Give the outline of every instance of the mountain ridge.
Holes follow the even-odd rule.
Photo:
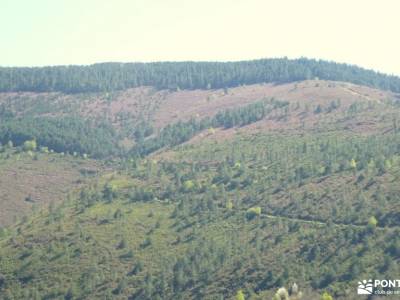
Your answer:
[[[281,59],[266,59],[232,62],[164,62],[142,63],[103,63],[86,66],[65,66],[43,67],[0,67],[0,91],[61,91],[67,93],[92,92],[120,90],[140,86],[151,86],[161,89],[227,88],[241,85],[268,82],[284,83],[308,79],[318,78],[327,80],[344,81],[375,87],[400,93],[400,78],[393,75],[388,75],[356,66],[328,61],[302,58],[298,59],[279,58]]]

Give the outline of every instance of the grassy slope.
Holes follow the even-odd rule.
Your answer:
[[[57,116],[78,114],[84,117],[107,119],[117,128],[128,125],[132,126],[140,118],[151,123],[157,128],[162,128],[171,123],[196,117],[201,118],[214,115],[219,111],[255,102],[265,98],[272,98],[288,101],[292,104],[308,106],[311,111],[318,104],[328,106],[332,100],[340,100],[344,108],[357,101],[369,102],[378,104],[400,96],[393,93],[347,83],[318,80],[308,80],[299,82],[278,85],[270,84],[258,84],[233,88],[212,90],[175,91],[163,90],[158,91],[148,87],[137,88],[124,91],[105,93],[92,93],[72,95],[67,95],[60,93],[0,93],[0,103],[6,109],[15,113],[20,116],[27,115]]]
[[[63,156],[56,154],[35,153],[33,156],[26,152],[20,152],[15,149],[8,149],[0,154],[0,205],[2,208],[0,211],[0,226],[11,224],[14,219],[29,213],[33,207],[40,207],[63,200],[68,192],[82,187],[90,177],[96,176],[97,172],[101,172],[101,163],[92,160],[69,156]]]

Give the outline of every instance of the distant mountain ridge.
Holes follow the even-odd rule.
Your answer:
[[[17,92],[21,91],[44,92],[54,91],[68,93],[99,92],[121,90],[142,86],[150,86],[160,89],[202,89],[225,88],[258,83],[284,83],[316,78],[327,80],[349,82],[395,92],[400,92],[400,77],[384,74],[352,65],[320,60],[302,58],[298,59],[275,58],[233,62],[165,62],[143,63],[102,63],[85,66],[20,67],[0,67],[0,92]]]

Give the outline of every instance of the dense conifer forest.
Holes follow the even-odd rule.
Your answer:
[[[65,66],[22,68],[0,68],[0,91],[33,91],[37,92],[56,91],[71,93],[110,91],[119,90],[141,86],[153,86],[159,89],[186,89],[225,88],[248,84],[263,83],[283,83],[317,78],[326,80],[345,81],[378,88],[395,92],[400,92],[400,78],[375,72],[355,66],[320,60],[304,59],[283,59],[264,59],[248,61],[230,62],[166,62],[144,63],[105,63],[86,66]]]

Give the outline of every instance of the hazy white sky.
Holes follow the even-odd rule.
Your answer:
[[[97,62],[114,61],[209,60],[236,60],[287,56],[291,58],[303,56],[314,58],[320,58],[355,64],[385,72],[400,75],[400,0],[212,0],[0,0],[0,66],[26,66],[72,64],[88,64]]]

